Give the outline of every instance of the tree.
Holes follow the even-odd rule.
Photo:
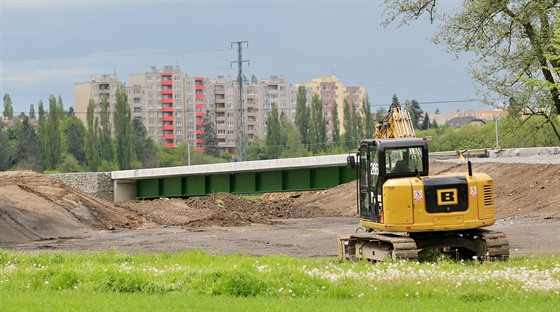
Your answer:
[[[332,142],[334,143],[335,147],[340,145],[340,139],[341,141],[340,132],[340,122],[338,116],[338,103],[335,101],[333,105],[332,114],[333,115],[332,120],[333,127],[332,134]]]
[[[71,116],[61,123],[61,131],[64,144],[66,148],[66,152],[81,166],[86,163],[85,151],[86,131],[85,127],[79,118],[75,116]],[[72,160],[65,156],[63,160],[67,162],[67,165],[71,164]]]
[[[279,158],[303,157],[307,155],[306,147],[302,143],[300,134],[298,130],[288,117],[282,112],[280,115],[281,142],[283,148],[280,154]]]
[[[43,156],[46,155],[47,149],[48,149],[47,144],[47,120],[46,113],[44,109],[43,102],[40,100],[38,103],[38,127],[37,131],[40,143],[40,149]]]
[[[35,105],[31,104],[29,110],[29,118],[32,119],[36,119],[36,116],[34,106]]]
[[[343,104],[343,122],[344,132],[343,137],[344,145],[346,149],[351,150],[355,149],[357,145],[356,141],[358,141],[356,131],[356,125],[354,107],[352,104],[351,106],[347,100],[348,99],[344,99]]]
[[[310,112],[309,135],[309,149],[313,154],[317,154],[325,150],[326,146],[326,122],[324,118],[323,111],[323,104],[318,94],[314,94],[312,98],[311,108]]]
[[[8,148],[10,145],[7,133],[3,128],[3,122],[0,122],[0,146],[3,148],[0,148],[0,171],[4,171],[8,169],[9,167],[10,153],[10,149]]]
[[[203,125],[204,134],[203,138],[204,140],[205,148],[204,152],[209,155],[216,157],[220,157],[220,151],[218,147],[217,131],[213,122],[210,118],[210,113],[211,112],[207,111],[203,119]]]
[[[85,147],[85,153],[86,163],[89,170],[95,172],[98,168],[101,160],[100,159],[98,141],[98,119],[94,115],[94,111],[95,105],[93,99],[90,99],[87,109],[87,113],[86,117],[87,127]]]
[[[39,139],[34,129],[30,124],[27,116],[23,115],[21,122],[20,120],[21,125],[16,134],[16,139],[17,145],[15,159],[17,162],[16,164],[19,169],[28,169],[38,171],[42,171],[42,159],[40,149],[36,148],[40,145]]]
[[[384,107],[380,107],[376,112],[376,116],[375,121],[376,119],[377,123],[381,122],[386,115],[387,115],[387,111]]]
[[[159,156],[159,150],[155,142],[148,135],[145,127],[142,121],[138,117],[134,117],[132,121],[132,145],[133,149],[138,161],[141,163],[143,168],[153,168],[158,166]]]
[[[4,103],[4,107],[3,114],[4,118],[8,119],[12,119],[14,115],[14,114],[11,97],[10,98],[9,94],[5,94],[3,98]]]
[[[118,167],[121,170],[127,170],[132,168],[133,155],[132,142],[132,122],[131,111],[126,93],[123,86],[119,85],[115,94],[115,104],[114,123],[116,138],[116,151]]]
[[[101,161],[113,162],[115,157],[115,153],[111,135],[111,129],[112,131],[110,120],[109,102],[107,97],[104,97],[100,104],[99,123],[98,140],[99,144],[100,158]]]
[[[307,95],[305,87],[301,84],[298,88],[296,100],[296,109],[295,124],[298,129],[300,133],[303,144],[307,146],[309,143],[309,138],[310,116],[310,109],[307,104]]]
[[[278,109],[276,103],[273,102],[271,105],[272,107],[271,111],[267,115],[266,128],[267,126],[267,132],[265,140],[266,146],[266,153],[268,159],[277,159],[281,153],[283,148],[282,145],[281,129],[280,124]]]
[[[52,94],[49,98],[49,111],[47,115],[46,125],[46,129],[44,135],[46,139],[45,148],[45,165],[46,169],[51,170],[55,170],[61,160],[62,152],[62,144],[61,137],[59,129],[62,114],[60,112],[61,108],[57,102],[56,98]]]
[[[423,113],[423,111],[420,106],[417,100],[414,99],[410,101],[407,100],[405,103],[405,108],[408,112],[411,118],[411,121],[414,128],[417,129],[421,128],[421,120]]]
[[[420,125],[419,129],[424,130],[426,130],[430,128],[430,121],[428,113],[427,112],[424,116],[421,126]]]
[[[257,84],[258,82],[257,77],[253,74],[251,77],[251,84]]]
[[[487,102],[491,102],[496,93],[508,99],[512,98],[521,103],[532,103],[532,110],[560,113],[560,88],[555,82],[555,74],[553,68],[560,68],[560,59],[547,59],[546,55],[560,55],[560,47],[551,44],[554,33],[560,26],[555,20],[555,15],[559,10],[559,0],[507,0],[495,1],[481,0],[465,1],[460,9],[448,14],[437,15],[438,0],[385,0],[386,26],[401,17],[401,25],[427,15],[431,21],[441,18],[442,24],[433,39],[435,43],[444,44],[449,52],[456,54],[467,53],[474,56],[470,68],[471,75],[481,88],[492,92],[480,92]],[[527,81],[531,77],[548,83],[552,86],[546,90],[539,90]]]
[[[374,121],[371,109],[371,103],[369,102],[369,98],[366,94],[364,101],[363,102],[364,124],[364,137],[367,138],[372,138],[373,134],[375,130],[375,121]]]

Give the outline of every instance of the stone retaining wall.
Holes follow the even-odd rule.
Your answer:
[[[109,201],[113,201],[114,196],[113,183],[110,172],[85,172],[81,173],[73,173],[51,174],[50,176],[71,187],[75,188],[92,195]]]

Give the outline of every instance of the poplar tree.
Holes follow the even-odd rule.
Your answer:
[[[40,149],[42,153],[43,157],[47,152],[47,120],[46,113],[44,109],[43,102],[39,100],[38,107],[38,127],[37,131],[40,143]]]
[[[46,125],[46,132],[45,136],[46,138],[45,163],[46,169],[51,170],[56,169],[61,159],[62,147],[61,137],[59,129],[61,118],[60,108],[55,97],[52,94],[49,98],[49,111],[47,116]]]
[[[31,104],[29,110],[29,118],[32,119],[36,119],[36,116],[34,106],[35,105]]]
[[[364,125],[364,137],[367,138],[372,138],[373,134],[375,130],[375,122],[373,118],[371,107],[371,103],[369,101],[369,97],[366,95],[363,102]]]
[[[109,106],[110,106],[109,102],[107,97],[104,97],[100,104],[99,123],[99,129],[98,133],[99,139],[98,138],[99,145],[98,145],[100,153],[100,160],[101,162],[105,161],[109,163],[113,163],[115,156],[114,148],[111,136],[111,127]]]
[[[315,154],[325,150],[326,144],[326,123],[323,114],[323,104],[318,94],[314,94],[312,98],[311,109],[309,133],[309,147],[311,152]]]
[[[95,105],[93,99],[90,99],[87,109],[86,121],[87,125],[86,139],[85,150],[85,157],[87,165],[90,171],[94,172],[98,169],[100,162],[99,150],[98,141],[98,119],[94,115],[94,111]]]
[[[118,86],[115,96],[115,109],[114,118],[116,142],[116,152],[119,169],[124,170],[132,169],[133,152],[132,145],[132,122],[131,111],[126,93],[123,86]]]
[[[332,121],[333,126],[332,135],[332,142],[336,145],[334,146],[339,146],[341,142],[339,141],[341,140],[340,135],[340,122],[338,116],[338,103],[335,101],[333,105],[332,114],[333,114]]]
[[[299,131],[301,136],[302,143],[307,146],[309,143],[310,114],[310,109],[307,103],[307,96],[305,87],[301,84],[298,88],[296,102],[296,109],[295,124]]]
[[[354,111],[354,107],[348,103],[347,99],[344,99],[343,104],[343,119],[344,133],[343,135],[344,145],[348,150],[352,150],[356,148],[355,122],[354,117],[355,116]]]
[[[282,151],[281,132],[279,116],[278,109],[276,103],[271,103],[272,109],[267,115],[267,123],[266,121],[267,128],[267,132],[265,141],[266,145],[266,153],[268,159],[277,159]]]
[[[8,119],[12,119],[14,114],[11,97],[10,98],[9,94],[5,94],[3,98],[4,107],[3,114],[4,118]]]

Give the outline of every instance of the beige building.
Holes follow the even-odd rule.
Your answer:
[[[74,90],[74,95],[75,99],[74,106],[76,116],[81,119],[85,126],[86,124],[87,109],[90,99],[94,100],[95,108],[95,112],[98,116],[100,105],[104,97],[108,99],[110,106],[109,110],[113,112],[115,100],[115,94],[119,85],[122,85],[116,75],[106,75],[96,76],[91,76],[91,81],[82,83],[75,83]]]

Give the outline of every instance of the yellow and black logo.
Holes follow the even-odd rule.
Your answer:
[[[442,206],[443,205],[454,205],[458,204],[458,194],[457,189],[441,189],[437,190],[437,195],[438,205]]]

